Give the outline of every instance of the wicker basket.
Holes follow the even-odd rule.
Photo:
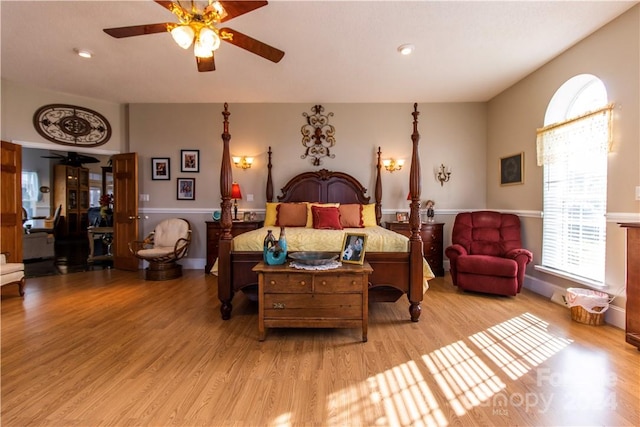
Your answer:
[[[570,308],[571,312],[571,316],[572,320],[585,324],[589,325],[598,326],[604,324],[604,313],[591,313],[589,312],[581,306],[574,306]],[[594,310],[602,311],[603,307],[594,307]]]

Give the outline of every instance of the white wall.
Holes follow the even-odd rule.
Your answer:
[[[78,149],[74,151],[110,154],[127,151],[126,140],[127,142],[126,111],[125,106],[95,99],[60,93],[23,85],[1,79],[1,140],[17,143],[29,147],[65,151],[76,147],[71,147],[55,144],[42,137],[36,130],[33,124],[33,115],[42,106],[50,104],[66,104],[75,105],[91,109],[100,113],[109,121],[112,128],[112,135],[109,141],[96,149]]]
[[[400,171],[382,173],[384,213],[389,217],[398,210],[408,210],[409,164],[412,150],[413,104],[324,104],[324,114],[333,113],[328,122],[335,127],[336,144],[331,150],[335,158],[323,158],[321,166],[313,166],[309,159],[301,159],[303,151],[301,128],[306,123],[302,113],[312,114],[312,104],[233,104],[228,107],[230,112],[231,154],[254,156],[254,166],[246,170],[233,167],[233,178],[240,184],[245,199],[239,202],[239,210],[264,210],[267,172],[267,149],[272,146],[273,179],[276,196],[289,179],[303,171],[326,169],[350,173],[364,184],[374,202],[376,153],[379,145],[384,158],[404,158],[408,164]],[[222,149],[222,104],[135,104],[130,106],[130,149],[138,153],[140,161],[140,193],[150,195],[150,202],[141,202],[142,209],[150,218],[142,225],[146,233],[162,217],[180,213],[195,225],[194,249],[189,256],[204,257],[205,221],[210,220],[212,211],[220,207],[219,179]],[[472,207],[480,208],[485,206],[485,165],[486,105],[478,103],[462,104],[419,104],[420,157],[422,170],[422,200],[434,199],[440,208]],[[200,149],[200,173],[180,173],[180,149]],[[171,161],[171,181],[153,181],[151,177],[151,157],[169,157]],[[196,201],[180,201],[176,199],[176,181],[178,177],[196,177]],[[441,187],[433,172],[441,162],[453,169],[451,182]],[[253,194],[254,202],[246,201],[247,194]]]

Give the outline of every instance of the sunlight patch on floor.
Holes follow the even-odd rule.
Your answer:
[[[572,340],[555,336],[547,331],[550,324],[528,313],[516,317],[482,331],[468,338],[513,380],[518,379],[535,367],[540,365],[547,359],[571,344]]]
[[[366,388],[361,388],[357,385],[332,394],[328,399],[328,403],[335,412],[336,416],[332,418],[332,424],[349,425],[356,423],[362,425],[395,426],[414,426],[419,425],[441,427],[449,425],[446,417],[440,409],[434,395],[429,388],[415,361],[409,361],[366,379]],[[353,419],[358,402],[361,402],[360,412],[366,419],[357,420]],[[336,408],[339,401],[341,408]]]
[[[461,340],[434,351],[422,357],[424,362],[443,392],[454,412],[459,416],[463,415],[470,409],[481,404],[489,399],[496,393],[507,387],[480,358]]]

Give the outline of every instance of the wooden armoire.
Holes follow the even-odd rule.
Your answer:
[[[89,171],[87,168],[64,165],[55,165],[54,170],[54,192],[53,197],[55,209],[62,204],[61,216],[61,220],[56,230],[56,236],[72,236],[70,237],[85,235],[88,225],[88,209],[90,204],[89,189]]]
[[[640,352],[640,223],[622,223],[621,226],[625,228],[627,233],[626,264],[626,325],[625,329],[626,335],[626,342],[637,347]]]

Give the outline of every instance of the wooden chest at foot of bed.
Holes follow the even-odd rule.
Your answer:
[[[259,274],[258,300],[259,308],[259,340],[264,340],[267,327],[341,328],[362,327],[362,340],[367,341],[368,309],[368,276],[373,270],[366,262],[362,265],[344,264],[336,269],[326,270],[301,270],[286,266],[268,266],[261,262],[252,269]]]

